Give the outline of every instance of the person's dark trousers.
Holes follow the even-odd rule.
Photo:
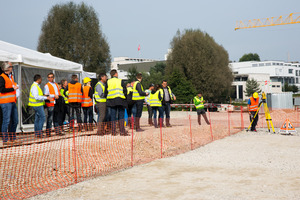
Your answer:
[[[134,113],[133,111],[133,114],[135,121],[136,130],[143,131],[140,127],[140,119],[142,115],[143,107],[144,100],[138,100],[133,102],[135,102],[135,104],[136,112]]]
[[[255,115],[256,113],[256,111],[251,111],[250,120],[250,124],[252,120],[254,116],[255,116],[255,118],[254,119],[252,124],[251,125],[251,131],[256,131],[256,126],[259,118],[258,113],[257,113],[256,117]]]
[[[84,116],[84,122],[85,124],[89,123],[93,123],[93,106],[89,106],[91,107],[82,107]]]
[[[152,107],[151,106],[147,104],[148,116],[148,123],[151,127],[153,125],[152,116],[153,115],[152,111]]]
[[[62,133],[63,120],[64,113],[58,112],[54,112],[53,117],[53,122],[55,129],[56,136],[57,135],[61,135]]]
[[[82,125],[81,122],[82,124],[81,113],[81,104],[79,103],[69,103],[70,109],[70,127],[73,128],[74,128],[74,119],[75,119],[74,115],[76,111],[76,116],[77,122],[79,126],[79,131],[83,130],[82,129]]]
[[[102,135],[106,134],[105,133],[104,129],[105,127],[105,122],[104,124],[106,117],[107,110],[106,103],[107,102],[98,102],[96,105],[98,114],[97,125],[97,134]]]
[[[39,106],[37,107],[33,107],[33,108],[35,112],[34,129],[36,138],[37,137],[42,137],[42,131],[44,123],[46,119],[44,110],[44,106]]]
[[[66,120],[66,116],[68,116],[68,120],[70,121],[70,109],[69,104],[65,104],[64,109],[63,120],[62,118],[63,122]]]
[[[125,110],[127,110],[128,122],[127,126],[131,127],[132,123],[131,125],[132,122],[131,121],[132,111],[134,104],[129,104],[128,102],[128,108]]]
[[[2,109],[0,105],[0,136],[2,139],[2,130],[1,132],[2,128],[2,124],[3,118]]]
[[[166,102],[166,103],[162,105],[164,113],[166,116],[166,125],[167,127],[171,127],[170,122],[170,116],[171,106],[169,102]]]
[[[13,141],[16,140],[16,130],[18,122],[18,113],[16,103],[7,103],[3,104],[0,104],[0,105],[2,109],[3,118],[2,125],[2,136],[3,142],[7,142],[9,140]]]
[[[116,135],[116,130],[117,116],[118,113],[118,119],[120,122],[119,124],[120,132],[122,135],[125,131],[124,124],[124,118],[125,108],[122,106],[112,106],[114,107],[110,107],[112,128],[112,135]],[[123,123],[121,123],[122,121]]]

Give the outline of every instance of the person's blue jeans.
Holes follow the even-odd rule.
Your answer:
[[[48,112],[47,115],[47,120],[46,129],[51,129],[52,128],[53,116],[54,111],[54,107],[47,107]]]
[[[116,124],[117,120],[119,120],[120,124],[119,122],[120,131],[123,132],[124,132],[124,120],[125,108],[122,106],[115,106],[113,107],[109,107],[110,109],[110,113],[112,125],[112,133],[115,134],[116,132]],[[118,119],[117,117],[117,112],[118,114]]]
[[[16,140],[16,130],[18,122],[18,113],[16,103],[6,103],[4,104],[0,104],[0,105],[2,109],[3,117],[2,128],[2,132],[3,142],[7,142],[9,139],[13,141],[14,140]]]
[[[89,106],[91,107],[82,107],[84,115],[84,122],[85,124],[89,123],[93,123],[93,106]]]
[[[158,117],[162,119],[164,118],[163,112],[163,108],[161,107],[152,107],[153,118],[156,119],[157,117],[157,110],[159,112],[159,116]]]
[[[144,100],[137,100],[137,102],[136,100],[132,110],[133,116],[136,118],[141,118],[143,109],[143,106]]]
[[[170,103],[166,103],[162,105],[163,111],[166,116],[166,118],[170,118],[170,115],[171,107]]]
[[[36,107],[33,107],[33,108],[35,112],[35,116],[34,127],[35,135],[38,136],[42,136],[42,131],[45,120],[46,119],[44,110],[44,106],[40,106]]]

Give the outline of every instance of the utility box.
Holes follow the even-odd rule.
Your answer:
[[[270,110],[273,109],[293,109],[293,99],[292,92],[284,92],[282,93],[268,93],[267,96],[267,103]]]

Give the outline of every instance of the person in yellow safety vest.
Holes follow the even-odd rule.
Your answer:
[[[210,123],[208,119],[207,118],[206,113],[204,107],[205,100],[204,100],[201,92],[200,91],[197,95],[197,96],[194,97],[193,101],[197,111],[198,120],[198,124],[201,125],[201,115],[202,115],[208,125],[210,125]]]
[[[157,110],[159,113],[159,118],[160,124],[163,128],[163,110],[162,106],[163,92],[160,85],[158,83],[153,90],[152,88],[149,99],[149,102],[152,109],[153,115],[154,128],[158,128],[157,117]]]
[[[172,93],[171,89],[168,85],[166,80],[164,80],[162,81],[163,97],[162,106],[165,114],[166,116],[166,125],[167,127],[171,127],[170,121],[170,117],[171,105],[176,99],[176,96]]]
[[[52,126],[54,110],[55,100],[59,98],[60,92],[57,83],[54,82],[54,75],[53,73],[49,73],[47,76],[49,82],[44,86],[44,93],[45,95],[49,95],[51,98],[50,97],[50,101],[51,102],[47,101],[45,103],[47,107],[47,115],[46,130],[46,134],[49,138],[51,136]],[[56,123],[54,123],[54,127],[56,127],[59,125]]]
[[[105,125],[104,121],[108,121],[107,118],[107,114],[106,97],[105,92],[106,94],[106,89],[107,75],[104,73],[100,73],[99,76],[99,80],[95,86],[95,92],[94,94],[95,104],[98,116],[97,123],[97,134],[100,135],[105,135],[105,129],[104,131]]]
[[[148,123],[151,127],[152,126],[154,125],[152,119],[153,114],[152,111],[152,107],[150,105],[150,94],[151,92],[154,88],[154,84],[150,84],[149,89],[148,88],[145,92],[149,94],[149,95],[145,97],[145,102],[147,106],[148,114]]]
[[[144,131],[144,130],[140,128],[140,119],[142,115],[144,99],[146,98],[144,97],[149,95],[149,94],[145,92],[141,83],[142,79],[142,74],[140,73],[138,73],[136,77],[137,81],[134,83],[133,88],[133,94],[132,99],[134,102],[133,111],[132,109],[135,122],[135,128],[137,132],[139,132]]]
[[[69,97],[68,98],[68,100],[70,108],[70,126],[72,130],[74,127],[74,114],[76,111],[76,117],[78,125],[78,131],[81,132],[82,130],[82,124],[81,113],[81,104],[83,91],[82,86],[78,81],[78,76],[75,74],[73,74],[71,79],[73,80],[69,83],[68,84],[64,91],[64,95]]]
[[[16,130],[18,122],[18,114],[16,102],[17,100],[17,93],[18,87],[14,80],[12,72],[13,70],[13,66],[11,62],[6,61],[2,63],[1,68],[3,72],[0,76],[0,104],[2,111],[3,115],[2,122],[2,133],[3,145],[10,145],[19,144],[20,142],[16,140]]]
[[[126,97],[127,93],[126,84],[125,82],[118,78],[118,74],[117,70],[113,69],[114,70],[111,70],[110,74],[112,78],[107,81],[106,90],[107,102],[107,106],[109,110],[110,114],[110,118],[112,125],[111,127],[112,131],[112,135],[117,135],[116,128],[116,120],[118,119],[119,124],[120,134],[122,136],[127,136],[129,135],[125,129],[124,124],[124,114],[127,102],[126,101]],[[118,112],[118,118],[116,116]]]
[[[259,116],[258,118],[258,112],[257,114],[256,113],[258,109],[259,105],[259,96],[257,92],[254,92],[252,96],[252,97],[249,98],[248,103],[248,111],[250,119],[250,123],[253,119],[253,122],[252,122],[250,131],[255,131],[256,133],[256,127],[258,120]],[[255,116],[255,115],[255,114],[257,115]],[[254,119],[254,115],[255,117]]]
[[[91,86],[91,80],[89,77],[85,77],[83,81],[84,86],[83,87],[83,95],[81,105],[83,110],[84,116],[84,125],[85,131],[92,131],[93,129],[92,124],[93,126],[93,92]]]
[[[61,82],[62,89],[61,87],[60,92],[62,96],[63,97],[65,102],[64,109],[63,119],[62,119],[64,124],[67,124],[69,122],[70,116],[70,112],[68,111],[70,111],[68,99],[68,91],[65,96],[64,91],[68,84],[68,81],[66,79],[62,79]],[[66,114],[68,117],[68,122],[66,120]]]
[[[43,137],[43,135],[42,131],[44,123],[46,119],[44,110],[45,100],[49,100],[52,98],[49,96],[44,96],[43,93],[42,89],[40,87],[41,81],[42,83],[42,79],[41,75],[37,74],[35,75],[34,76],[34,81],[30,89],[29,101],[28,106],[30,106],[34,109],[35,113],[34,127],[35,135],[36,137],[41,138]]]

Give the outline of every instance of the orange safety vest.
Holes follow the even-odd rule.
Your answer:
[[[251,104],[249,106],[249,111],[257,111],[258,109],[259,102],[259,98],[254,99],[253,97],[250,97],[250,100]]]
[[[16,91],[14,90],[15,91],[4,93],[0,93],[0,104],[11,103],[16,103]],[[4,73],[1,74],[1,75],[5,81],[5,88],[13,88],[13,85],[17,86],[15,85],[18,85],[14,82],[13,75],[11,75],[11,79]],[[5,115],[4,117],[6,117]]]
[[[84,86],[83,89],[83,96],[81,104],[82,102],[82,107],[89,107],[93,106],[93,102],[91,98],[89,96],[89,92],[91,87],[89,86]]]
[[[74,84],[68,83],[68,93],[69,91],[68,99],[69,103],[81,103],[82,101],[82,95],[81,88],[81,84],[77,82],[77,83]]]
[[[49,81],[46,85],[48,86],[49,91],[49,95],[55,95],[55,90],[51,83]],[[47,107],[54,107],[55,98],[54,97],[49,100],[50,102],[51,103],[47,102],[46,103]],[[56,87],[57,87],[58,95],[60,95],[60,93],[57,83],[55,83]]]

